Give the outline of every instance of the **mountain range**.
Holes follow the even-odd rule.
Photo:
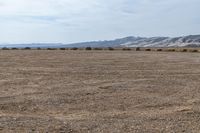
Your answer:
[[[200,35],[188,35],[190,36],[174,37],[136,37],[132,36],[118,39],[107,41],[101,41],[85,42],[81,43],[69,44],[68,47],[88,47],[86,46],[95,47],[200,47]]]
[[[69,47],[200,47],[200,35],[187,35],[189,36],[173,37],[137,37],[131,36],[123,38],[113,40],[97,41],[85,42],[68,44],[56,43],[41,43],[23,44],[1,44],[0,47],[30,47],[34,48],[38,47],[45,48],[49,47],[54,48]]]

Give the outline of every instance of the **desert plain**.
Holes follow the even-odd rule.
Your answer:
[[[41,133],[109,133],[164,133],[175,132],[198,133],[200,130],[200,53],[178,52],[133,51],[110,51],[106,50],[98,51],[92,51],[78,50],[76,51],[68,50],[2,50],[0,52],[0,132],[5,133]]]

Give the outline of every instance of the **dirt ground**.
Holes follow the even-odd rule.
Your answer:
[[[65,51],[57,50],[53,51],[43,50],[13,50],[3,51],[0,51],[0,132],[5,133],[5,132],[18,133],[24,132],[29,133],[45,132],[76,133],[150,133],[162,132],[164,133],[173,132],[199,133],[200,129],[200,53],[194,53],[169,52],[113,51]]]

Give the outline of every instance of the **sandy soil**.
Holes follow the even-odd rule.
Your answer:
[[[118,51],[58,51],[60,50],[51,51],[43,50],[39,51],[35,50],[11,50],[9,51],[0,51],[0,132],[9,132],[13,133],[30,132],[49,132],[72,133],[118,133],[131,132],[135,133],[176,132],[185,132],[196,133],[200,131],[200,53],[154,52]]]

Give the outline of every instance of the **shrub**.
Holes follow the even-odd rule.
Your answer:
[[[175,52],[177,50],[173,49],[168,49],[167,51],[171,52]]]
[[[47,50],[56,50],[56,48],[47,48]]]
[[[60,50],[66,50],[66,48],[60,48]]]
[[[85,50],[92,50],[92,48],[90,47],[86,47]]]
[[[103,48],[94,48],[94,50],[103,50]]]
[[[40,46],[39,48],[38,46],[37,50],[41,50]]]
[[[157,49],[157,51],[164,51],[161,49]]]
[[[187,52],[188,50],[187,49],[183,49],[182,52]]]
[[[72,48],[70,49],[72,50],[78,50],[78,48],[74,47]]]
[[[24,50],[31,50],[31,48],[29,47],[25,47]]]
[[[136,51],[140,51],[140,47],[136,47]]]
[[[200,52],[196,49],[192,49],[194,50],[190,50],[190,52]]]
[[[9,50],[9,48],[5,47],[3,47],[2,50]]]
[[[108,47],[108,50],[112,50],[111,51],[115,49],[111,47]]]
[[[132,49],[130,48],[123,48],[122,50],[126,51],[130,51]]]
[[[147,48],[149,49],[145,49],[145,51],[151,51],[151,49]]]
[[[18,48],[12,48],[12,50],[18,50]]]

